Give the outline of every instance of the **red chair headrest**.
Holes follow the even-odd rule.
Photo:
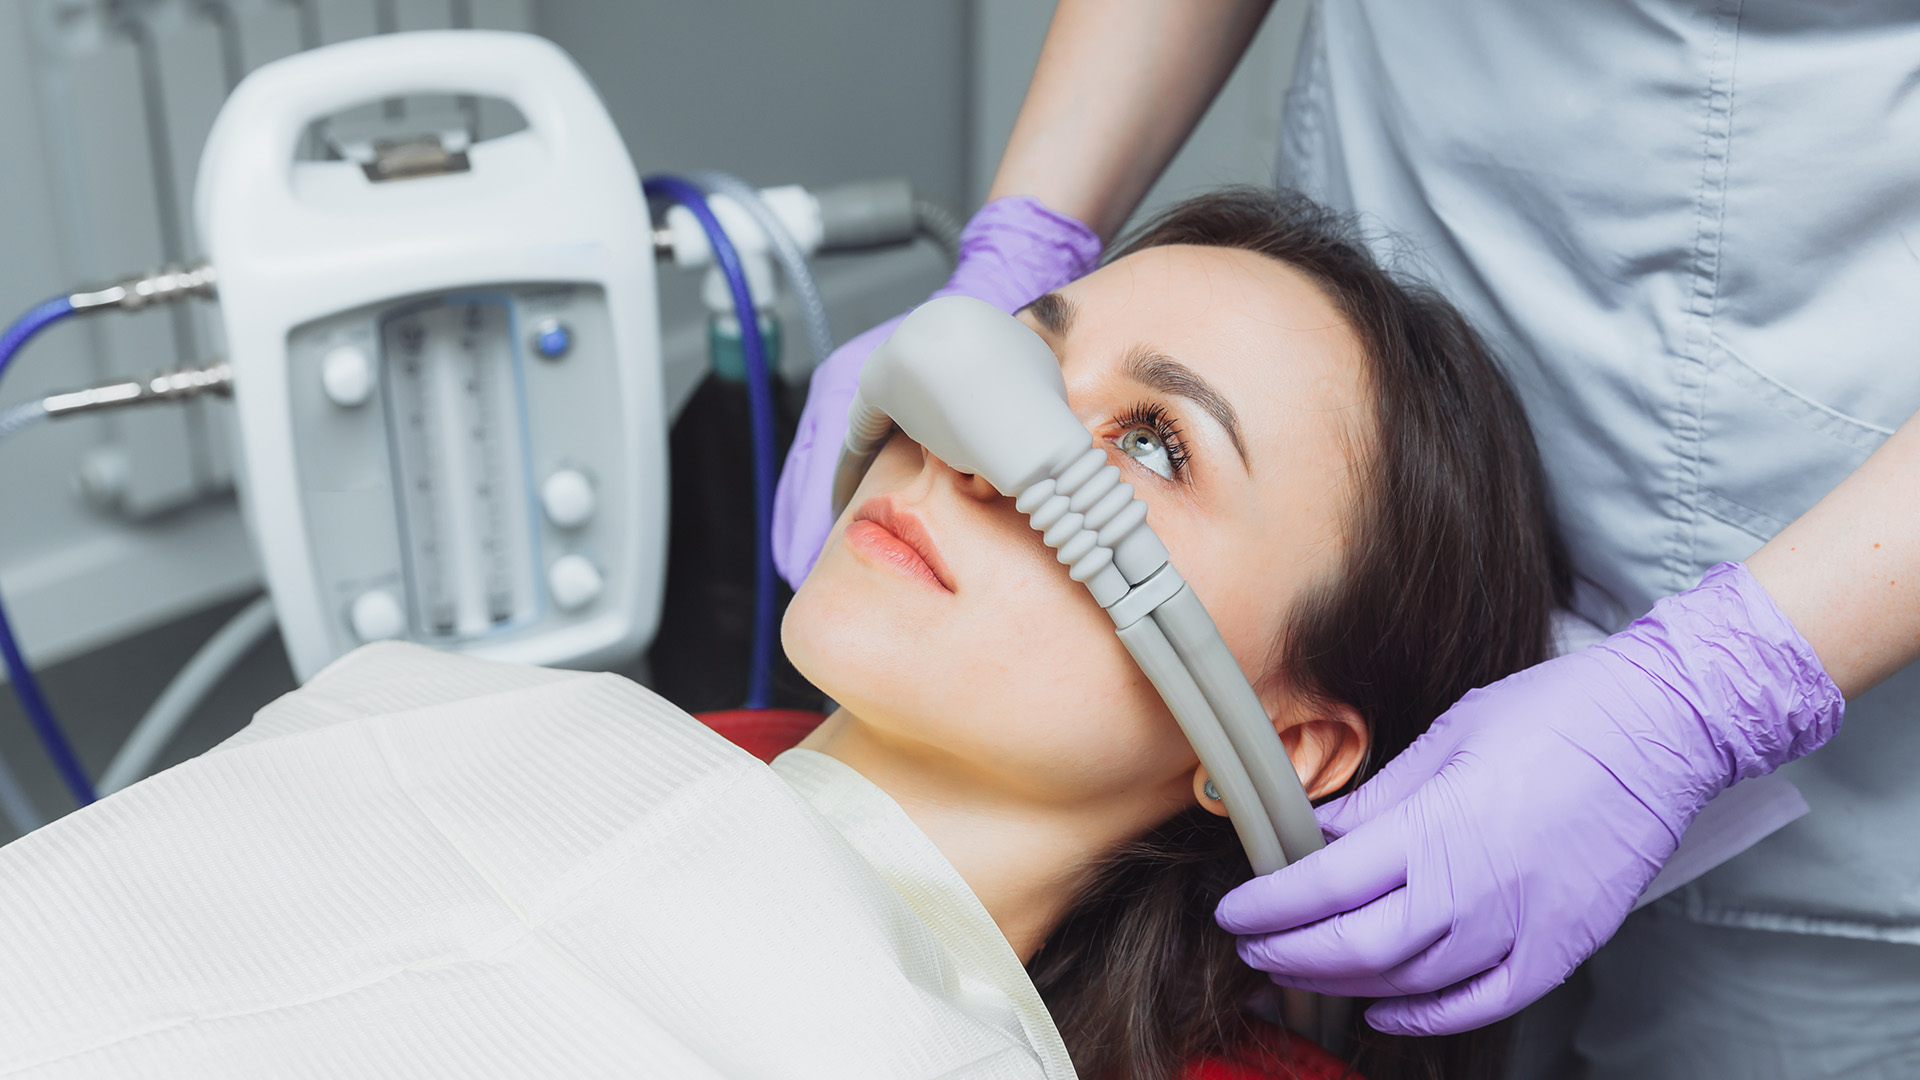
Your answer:
[[[696,718],[721,735],[763,761],[770,761],[784,751],[790,749],[814,730],[825,719],[824,714],[808,710],[782,709],[734,709],[696,714]]]

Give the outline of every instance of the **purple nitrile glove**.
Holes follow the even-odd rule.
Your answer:
[[[1385,998],[1368,1008],[1368,1022],[1391,1034],[1458,1033],[1511,1015],[1558,984],[1613,934],[1706,801],[1740,779],[1764,774],[1820,746],[1838,730],[1845,703],[1818,658],[1743,565],[1715,566],[1694,590],[1663,600],[1623,633],[1469,693],[1375,778],[1318,811],[1331,845],[1227,895],[1216,912],[1221,927],[1241,935],[1240,956],[1284,985],[1336,995]]]
[[[904,314],[856,337],[840,347],[813,373],[806,403],[777,488],[772,530],[775,563],[784,578],[796,589],[815,563],[834,521],[831,500],[834,473],[848,423],[847,415],[861,368],[870,353],[894,331]],[[962,234],[958,264],[947,285],[932,296],[964,295],[985,301],[1009,313],[1092,269],[1102,251],[1099,237],[1079,220],[1050,210],[1030,197],[1006,197],[987,203],[969,221]]]

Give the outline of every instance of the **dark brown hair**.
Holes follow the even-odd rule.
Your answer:
[[[1297,194],[1233,188],[1184,202],[1150,221],[1110,255],[1110,260],[1161,245],[1195,245],[1246,250],[1281,261],[1312,280],[1345,318],[1365,354],[1374,408],[1371,438],[1359,452],[1341,568],[1294,604],[1260,681],[1316,700],[1353,706],[1369,724],[1372,749],[1357,781],[1405,747],[1462,694],[1550,656],[1552,606],[1567,592],[1567,570],[1555,537],[1536,449],[1520,402],[1469,323],[1432,288],[1389,272],[1373,257],[1350,221]],[[1263,975],[1239,963],[1232,937],[1215,926],[1212,911],[1224,894],[1252,873],[1227,821],[1194,806],[1111,855],[1090,876],[1073,907],[1028,966],[1083,1078],[1172,1078],[1199,1056],[1254,1054],[1262,1022],[1249,1016],[1249,1004],[1268,986]],[[1366,1078],[1495,1076],[1501,1030],[1440,1039],[1393,1039],[1368,1029],[1354,1009],[1353,1067]]]

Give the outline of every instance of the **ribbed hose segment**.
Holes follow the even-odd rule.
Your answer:
[[[4,410],[0,410],[0,442],[20,431],[47,420],[49,416],[45,407],[39,400],[19,404]]]
[[[894,426],[894,421],[886,412],[867,406],[857,388],[849,408],[848,430],[836,468],[832,496],[832,509],[836,516],[849,504],[868,467],[881,448]]]
[[[846,444],[851,453],[864,454],[875,452],[894,426],[894,420],[885,412],[866,405],[857,388],[849,410],[849,425]]]
[[[1129,584],[1115,565],[1115,549],[1146,523],[1146,505],[1135,498],[1133,486],[1120,480],[1120,470],[1107,462],[1105,450],[1094,445],[1053,476],[1027,487],[1016,499],[1016,509],[1029,517],[1030,526],[1043,534],[1043,541],[1056,552],[1056,559],[1070,568],[1070,577],[1087,585],[1104,608],[1126,593]]]
[[[914,200],[912,207],[916,231],[937,243],[951,260],[958,261],[963,230],[961,223],[943,207],[925,200]]]

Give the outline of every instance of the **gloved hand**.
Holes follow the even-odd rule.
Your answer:
[[[1318,811],[1330,846],[1227,895],[1216,910],[1220,926],[1240,935],[1240,956],[1282,984],[1336,995],[1386,998],[1367,1009],[1368,1022],[1389,1034],[1456,1033],[1509,1016],[1556,985],[1613,934],[1705,802],[1737,780],[1763,774],[1823,744],[1839,727],[1845,702],[1813,651],[1741,564],[1715,566],[1695,589],[1662,601],[1621,634],[1469,693],[1374,779]]]
[[[777,488],[772,531],[775,563],[784,578],[796,589],[817,559],[834,520],[831,504],[833,478],[860,369],[870,353],[894,331],[904,314],[842,344],[813,374],[807,400]],[[1026,197],[1007,197],[985,204],[963,230],[958,264],[947,285],[932,296],[965,295],[988,302],[1010,313],[1093,268],[1102,249],[1099,237],[1084,224]]]

